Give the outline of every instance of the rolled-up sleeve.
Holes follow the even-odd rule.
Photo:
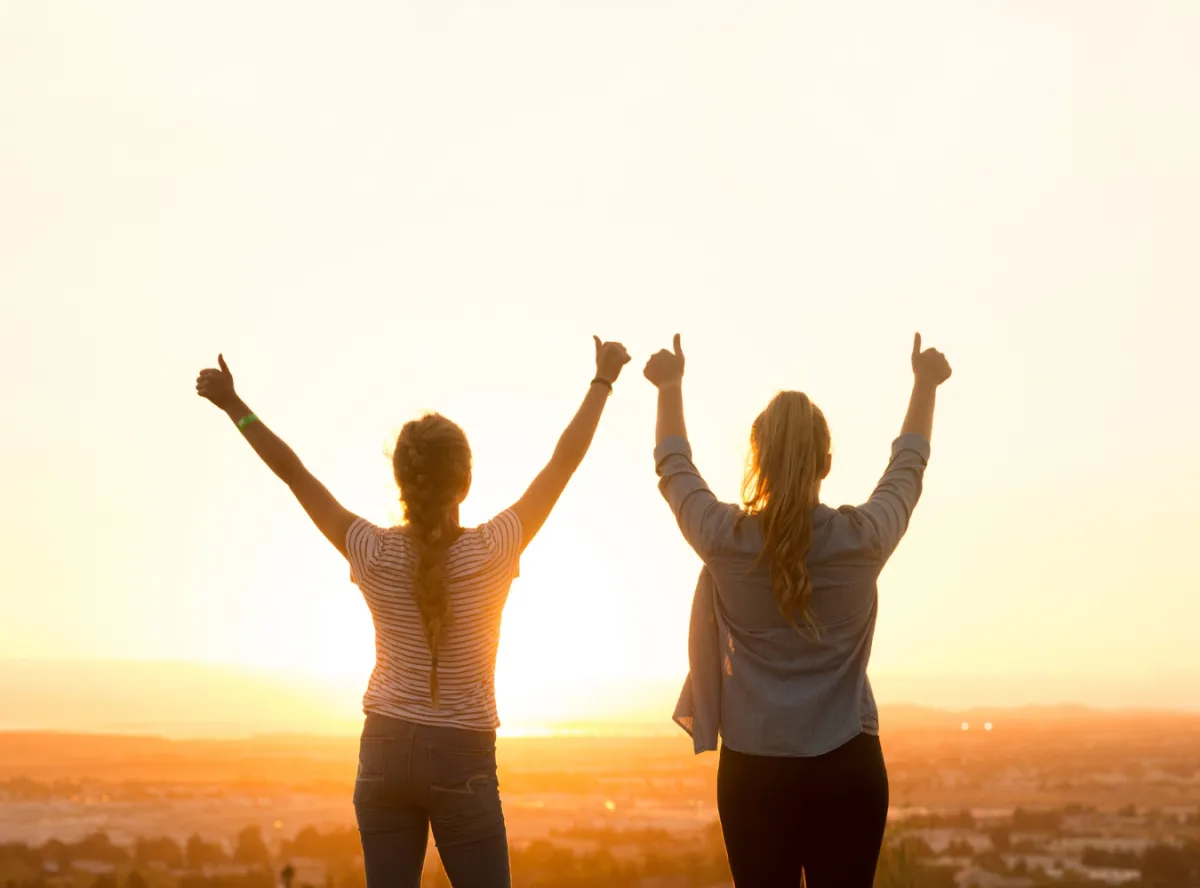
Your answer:
[[[655,449],[655,459],[659,488],[672,510],[685,539],[703,560],[719,550],[723,540],[731,537],[737,508],[719,501],[711,491],[693,463],[690,444],[682,437],[671,437],[662,441]]]
[[[858,510],[872,533],[873,547],[882,561],[886,561],[895,550],[908,527],[909,521],[922,492],[923,477],[930,455],[930,442],[923,435],[905,434],[893,442],[890,462],[867,503]]]

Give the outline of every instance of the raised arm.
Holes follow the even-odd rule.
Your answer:
[[[222,357],[218,356],[219,369],[205,369],[200,372],[196,385],[197,393],[210,401],[227,415],[261,459],[291,490],[302,507],[325,537],[345,556],[347,530],[358,517],[342,506],[333,496],[306,468],[292,449],[268,428],[249,408],[236,393],[232,374]]]
[[[680,334],[675,334],[672,351],[661,350],[650,357],[644,371],[646,378],[656,386],[658,393],[656,428],[656,446],[673,437],[687,440],[682,393],[682,383],[685,366],[685,358],[682,351]]]
[[[950,378],[952,371],[945,356],[935,349],[922,350],[921,333],[915,333],[911,360],[914,377],[914,384],[907,413],[900,434],[915,434],[931,441],[937,388]]]
[[[517,503],[512,508],[522,525],[522,547],[527,546],[541,528],[588,451],[608,398],[623,366],[631,360],[624,346],[617,342],[604,342],[594,336],[596,353],[596,374],[580,407],[562,434],[548,463],[537,476]]]
[[[675,334],[672,350],[663,349],[650,357],[643,374],[658,390],[655,458],[660,490],[670,505],[685,539],[703,560],[715,553],[719,540],[727,535],[738,511],[735,507],[720,502],[711,491],[693,462],[685,422],[682,391],[685,359],[681,346],[680,335]]]
[[[900,436],[893,444],[889,464],[868,502],[858,510],[872,527],[879,555],[884,561],[891,555],[906,531],[910,518],[922,491],[923,475],[929,456],[937,388],[951,377],[951,368],[945,356],[935,349],[922,350],[919,332],[914,338],[911,362],[914,376],[913,388]]]

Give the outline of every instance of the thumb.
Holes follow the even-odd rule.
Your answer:
[[[230,371],[223,357],[223,354],[218,354],[218,361],[219,367],[223,373],[229,374]]]
[[[921,334],[919,332],[914,334],[914,339],[912,355],[914,359],[920,355],[922,342]]]
[[[602,342],[598,336],[594,335],[593,337],[595,344],[596,357],[599,357],[602,345]]]
[[[682,359],[684,357],[681,346],[681,337],[678,333],[674,335],[673,346],[675,356]]]

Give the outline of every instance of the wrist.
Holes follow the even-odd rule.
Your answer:
[[[235,398],[224,407],[224,410],[231,420],[235,422],[239,421],[251,412],[247,405],[239,398]]]
[[[677,378],[679,379],[668,380],[658,384],[657,387],[660,393],[682,389],[682,378]]]
[[[935,394],[938,387],[937,383],[918,377],[914,379],[913,390],[914,394],[918,394],[924,396],[931,396]]]
[[[590,383],[590,387],[595,388],[600,388],[610,395],[613,390],[613,380],[610,380],[602,374],[597,374]]]

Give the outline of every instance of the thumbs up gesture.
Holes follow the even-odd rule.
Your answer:
[[[672,350],[663,349],[652,355],[645,366],[644,373],[645,377],[658,388],[680,383],[684,374],[685,360],[681,345],[681,336],[675,333]]]
[[[197,394],[209,400],[216,406],[224,410],[237,402],[237,395],[234,388],[233,376],[222,355],[218,355],[218,361],[219,369],[210,368],[201,370],[196,381],[196,388]]]
[[[928,349],[922,350],[922,339],[920,333],[915,333],[911,361],[916,383],[935,389],[951,377],[952,371],[947,359],[941,352],[935,349]]]
[[[619,375],[623,366],[631,360],[627,351],[621,343],[613,341],[602,341],[598,336],[594,336],[597,378],[605,381],[610,385],[615,382]]]

